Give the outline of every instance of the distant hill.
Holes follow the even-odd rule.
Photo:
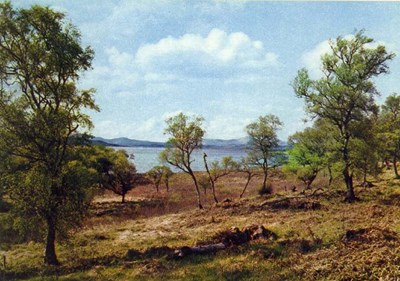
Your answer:
[[[100,137],[94,137],[92,140],[93,143],[100,144],[108,146],[129,147],[165,147],[165,142],[157,142],[131,139],[124,137],[109,139],[104,138]],[[240,138],[238,139],[223,140],[221,139],[204,139],[203,143],[203,147],[212,147],[235,148],[244,148],[248,142],[248,138]]]
[[[218,139],[204,139],[203,144],[204,147],[220,147],[229,148],[227,147],[234,148],[244,148],[247,144],[249,139],[247,138],[249,137],[243,137],[245,138],[233,139],[226,140]]]
[[[160,142],[156,142],[139,140],[131,139],[124,137],[109,139],[107,139],[99,137],[95,137],[91,140],[95,143],[102,144],[108,146],[130,147],[164,147],[166,143]]]
[[[100,144],[107,146],[128,147],[165,147],[165,142],[157,142],[131,139],[124,137],[109,139],[104,138],[100,137],[94,137],[92,140],[93,143]],[[244,149],[249,141],[249,137],[244,137],[242,138],[225,140],[221,139],[204,139],[203,143],[203,147],[208,148],[227,148]],[[280,140],[279,145],[282,148],[286,147],[286,143],[281,141]]]

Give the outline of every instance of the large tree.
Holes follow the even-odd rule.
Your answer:
[[[348,38],[339,37],[335,40],[330,42],[330,51],[321,57],[323,77],[314,81],[310,78],[306,69],[300,70],[293,83],[293,87],[297,96],[305,100],[307,112],[313,116],[326,120],[336,127],[339,137],[338,142],[343,166],[342,173],[347,189],[346,200],[350,202],[355,200],[353,184],[353,167],[350,156],[351,152],[350,144],[354,136],[355,129],[364,118],[375,112],[377,108],[375,104],[374,99],[378,92],[373,82],[373,78],[388,72],[387,62],[394,58],[394,54],[387,51],[385,47],[381,45],[375,47],[373,39],[366,36],[361,31]]]
[[[382,106],[382,111],[380,115],[379,122],[379,138],[383,144],[382,149],[385,153],[384,157],[390,157],[393,162],[394,172],[396,177],[400,179],[400,176],[397,167],[398,158],[400,157],[400,96],[394,93],[387,97],[384,104]]]
[[[29,9],[14,9],[9,2],[0,3],[0,149],[11,158],[10,163],[6,168],[10,175],[7,182],[14,205],[23,219],[35,218],[41,224],[36,226],[36,230],[46,229],[45,241],[46,245],[44,259],[45,263],[54,265],[58,264],[55,248],[56,234],[73,222],[78,222],[82,216],[75,215],[83,212],[87,207],[87,191],[93,182],[86,180],[89,170],[84,168],[82,154],[80,150],[78,128],[85,129],[90,128],[92,124],[88,116],[83,113],[82,109],[98,109],[92,97],[93,90],[79,90],[76,85],[80,74],[91,67],[93,52],[89,47],[85,48],[81,47],[79,31],[71,24],[66,23],[64,14],[44,7],[34,6]]]
[[[250,162],[254,165],[258,166],[262,169],[264,177],[263,178],[263,182],[261,190],[262,193],[269,192],[266,187],[266,183],[270,166],[273,162],[273,157],[277,152],[278,144],[277,130],[281,128],[282,123],[277,116],[270,114],[271,115],[260,116],[257,121],[254,122],[247,125],[246,130],[249,137],[248,150],[248,158]]]
[[[201,148],[204,134],[205,132],[202,126],[203,118],[199,117],[193,117],[191,118],[180,112],[179,114],[166,120],[167,126],[165,133],[171,135],[167,142],[167,146],[160,156],[161,160],[177,168],[185,173],[189,174],[193,181],[198,199],[198,206],[201,210],[203,208],[201,201],[198,181],[192,167],[193,160],[192,154],[195,150]]]

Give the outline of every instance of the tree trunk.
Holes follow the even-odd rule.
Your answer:
[[[196,193],[197,193],[198,205],[199,209],[203,209],[203,207],[201,203],[200,191],[198,185],[197,180],[192,170],[190,168],[189,173],[192,178],[195,185]]]
[[[244,188],[241,193],[239,198],[242,198],[250,182],[252,177],[251,174],[248,174],[247,179],[247,181]]]
[[[331,185],[333,181],[332,170],[330,165],[328,165],[329,180],[328,185],[328,186],[332,186]]]
[[[356,199],[353,186],[353,178],[351,174],[350,176],[348,164],[346,162],[345,168],[343,172],[344,178],[346,185],[347,191],[345,200],[350,203],[355,201]]]
[[[365,161],[363,169],[363,184],[366,184],[367,182],[367,169],[368,171],[367,166],[367,161]]]
[[[218,203],[219,202],[216,196],[215,187],[215,183],[213,180],[211,184],[212,188],[213,198],[215,203]]]
[[[315,179],[317,175],[318,174],[315,174],[312,176],[307,180],[306,187],[307,191],[309,189],[311,189],[311,185]]]
[[[350,203],[355,201],[356,199],[353,186],[353,178],[351,174],[350,173],[350,165],[349,154],[348,149],[349,137],[347,137],[345,143],[343,150],[343,158],[345,166],[343,170],[343,174],[345,183],[346,185],[347,191],[345,200]]]
[[[165,182],[167,192],[169,192],[169,182],[167,179]]]
[[[267,175],[268,174],[264,173],[263,183],[262,187],[265,191],[266,189],[266,185]]]
[[[400,177],[398,172],[397,165],[397,155],[394,155],[393,160],[393,166],[396,178],[399,178]]]
[[[267,180],[268,172],[267,170],[264,170],[264,175],[262,187],[262,194],[271,194],[272,192],[271,190],[267,190],[266,185]]]
[[[56,226],[55,222],[53,218],[48,218],[47,221],[47,231],[46,246],[45,250],[44,263],[50,265],[59,265],[59,263],[56,255],[55,246],[56,230]]]
[[[207,155],[208,154],[204,153],[203,157],[205,165],[206,170],[209,177],[209,178],[211,185],[212,190],[213,198],[216,204],[217,202],[218,204],[218,200],[216,196],[215,187],[215,182],[211,175],[211,174],[208,167],[207,161],[206,159]]]

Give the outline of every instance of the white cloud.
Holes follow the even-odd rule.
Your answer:
[[[146,44],[140,47],[135,56],[136,63],[145,71],[168,73],[173,73],[181,75],[196,76],[228,76],[241,71],[259,71],[268,67],[279,65],[277,54],[266,51],[261,41],[255,41],[251,39],[244,33],[240,32],[236,32],[228,34],[224,31],[214,27],[205,38],[198,34],[189,33],[178,38],[170,37],[164,38],[154,44]]]
[[[211,138],[230,139],[243,137],[246,133],[245,134],[245,129],[246,125],[253,121],[251,118],[247,118],[233,117],[220,115],[216,116],[206,124],[206,137]]]
[[[321,57],[325,54],[330,52],[331,50],[329,42],[329,40],[325,40],[316,45],[315,48],[303,54],[301,59],[304,66],[308,69],[309,73],[312,78],[318,78],[322,76],[322,72],[321,68],[322,66],[321,61]]]
[[[92,134],[106,138],[114,138],[124,136],[135,139],[144,140],[152,140],[159,141],[165,139],[162,135],[164,123],[164,121],[155,117],[146,120],[142,122],[119,122],[112,120],[105,120],[97,122]]]
[[[108,57],[108,61],[111,66],[119,68],[124,68],[132,66],[134,63],[134,58],[131,54],[124,52],[120,52],[116,47],[106,48],[105,52]]]

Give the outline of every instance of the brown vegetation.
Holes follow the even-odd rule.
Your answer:
[[[157,193],[152,185],[136,187],[127,196],[127,203],[122,204],[115,194],[106,193],[96,199],[84,228],[77,232],[68,244],[59,244],[61,267],[56,270],[42,267],[40,246],[32,244],[9,245],[4,252],[7,258],[7,268],[1,272],[7,280],[40,275],[45,280],[51,280],[55,274],[62,280],[141,280],[154,279],[177,280],[198,278],[212,280],[261,280],[267,275],[273,280],[301,279],[306,280],[332,279],[337,280],[373,280],[381,277],[389,279],[398,275],[400,263],[398,250],[400,245],[398,234],[400,227],[399,183],[395,180],[385,179],[373,182],[375,186],[371,188],[356,187],[361,200],[351,204],[343,202],[344,187],[340,186],[321,190],[307,190],[303,193],[304,185],[293,179],[286,179],[277,169],[270,179],[274,190],[274,195],[259,196],[257,190],[262,184],[262,178],[256,178],[251,182],[244,199],[238,199],[246,180],[244,173],[234,173],[218,182],[216,189],[218,196],[226,199],[215,205],[211,192],[204,197],[204,210],[196,209],[197,197],[191,185],[190,177],[184,174],[177,174],[172,177],[170,193],[163,189]],[[246,233],[248,225],[265,226],[269,239],[253,239],[237,240],[236,233]],[[171,259],[177,249],[204,249],[204,245],[212,245],[211,252],[200,255],[190,255],[181,260]],[[315,184],[323,187],[326,179],[320,178]],[[289,188],[295,185],[299,191],[294,192]]]

